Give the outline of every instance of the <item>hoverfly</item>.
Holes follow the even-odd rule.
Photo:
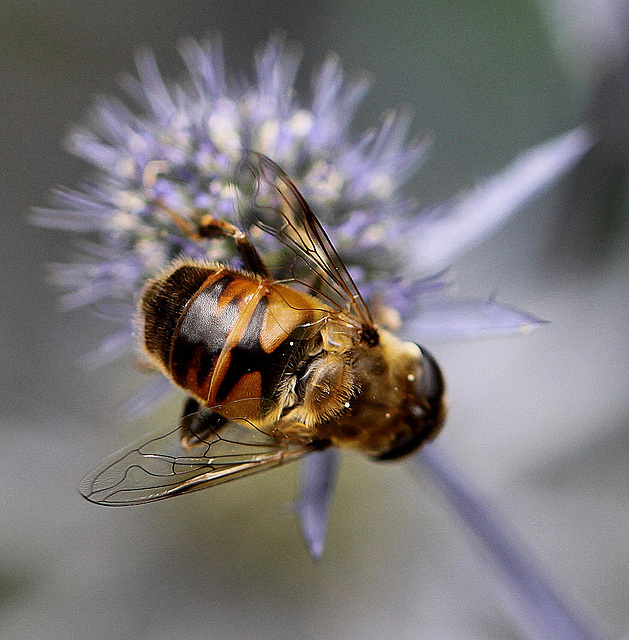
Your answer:
[[[245,267],[242,271],[219,263],[178,259],[146,286],[139,309],[145,350],[152,361],[188,395],[178,427],[122,450],[95,468],[84,479],[79,490],[88,500],[110,506],[138,504],[187,493],[268,469],[329,446],[357,449],[379,460],[395,459],[410,453],[439,432],[445,416],[444,381],[438,365],[428,351],[376,325],[353,280],[313,211],[285,172],[264,155],[249,150],[241,164],[239,189],[251,192],[240,212],[241,228],[206,215],[194,229],[175,212],[169,212],[180,228],[193,238],[224,237],[234,242]],[[265,249],[264,260],[253,241],[254,236]]]

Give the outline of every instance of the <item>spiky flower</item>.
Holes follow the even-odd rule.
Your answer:
[[[377,127],[357,136],[350,128],[353,116],[369,85],[364,77],[345,79],[338,58],[330,55],[313,77],[311,101],[305,102],[296,97],[293,85],[299,62],[299,53],[280,36],[272,36],[256,57],[253,80],[235,82],[225,71],[220,43],[215,39],[203,45],[187,40],[180,49],[188,71],[181,83],[166,84],[148,51],[138,58],[139,79],[128,75],[123,81],[129,100],[99,98],[89,125],[75,130],[70,139],[70,150],[95,167],[94,178],[76,190],[57,190],[55,206],[38,211],[39,224],[89,234],[90,242],[83,242],[85,260],[55,267],[55,279],[66,291],[62,302],[69,308],[115,301],[123,326],[96,351],[97,360],[133,351],[132,324],[136,301],[147,279],[177,256],[204,257],[240,266],[232,246],[222,240],[192,241],[179,227],[196,223],[206,212],[238,224],[232,181],[244,149],[253,149],[270,157],[291,176],[326,228],[367,301],[376,297],[396,312],[391,320],[409,338],[422,342],[435,336],[467,336],[494,331],[513,331],[538,323],[534,317],[491,300],[457,299],[449,296],[444,279],[437,275],[465,249],[472,245],[575,162],[591,144],[588,132],[580,128],[528,152],[501,173],[448,203],[420,211],[399,189],[416,170],[424,155],[425,144],[408,140],[409,115],[403,111],[386,112]],[[313,454],[307,461],[298,512],[313,556],[320,556],[335,465],[334,451]]]
[[[236,223],[234,193],[229,187],[243,149],[255,149],[274,159],[294,179],[331,234],[358,281],[393,281],[399,273],[403,229],[414,214],[412,202],[399,196],[396,189],[414,172],[422,156],[422,144],[405,142],[410,121],[406,113],[386,113],[380,126],[353,141],[348,131],[352,116],[369,85],[363,78],[346,82],[337,57],[329,57],[313,80],[313,100],[307,108],[296,100],[293,84],[299,60],[296,50],[276,36],[256,56],[255,79],[252,83],[230,83],[223,67],[220,44],[214,40],[203,47],[189,40],[180,48],[190,74],[184,84],[165,85],[149,52],[142,53],[138,61],[140,79],[125,77],[125,87],[138,108],[132,109],[117,99],[100,98],[89,127],[75,130],[70,140],[71,151],[91,163],[98,170],[94,179],[77,190],[58,190],[55,209],[39,210],[39,222],[49,226],[97,234],[98,244],[87,248],[96,260],[56,268],[56,280],[69,291],[63,300],[66,307],[82,306],[105,298],[134,299],[146,279],[178,255],[228,261],[235,258],[229,245],[215,241],[203,246],[186,238],[156,202],[166,205],[193,223],[208,212]]]
[[[447,297],[441,278],[423,278],[448,266],[449,261],[577,157],[587,143],[587,135],[578,129],[541,152],[545,165],[525,184],[521,174],[539,160],[532,158],[515,172],[516,191],[503,181],[441,207],[418,212],[413,201],[400,195],[399,188],[415,172],[425,152],[422,142],[408,141],[409,115],[403,111],[387,111],[378,126],[356,137],[349,131],[353,115],[369,86],[364,77],[346,80],[336,55],[328,57],[313,78],[312,98],[308,106],[297,100],[293,85],[299,62],[298,51],[277,34],[257,53],[253,82],[231,81],[224,68],[221,44],[216,38],[202,46],[190,40],[180,46],[189,73],[184,82],[168,85],[163,81],[152,55],[146,51],[138,57],[139,79],[129,75],[122,80],[133,107],[118,99],[101,97],[95,105],[89,126],[76,128],[69,140],[70,151],[95,166],[95,176],[76,190],[62,188],[55,193],[55,207],[37,210],[41,225],[91,234],[93,242],[82,244],[87,260],[55,267],[54,278],[67,291],[61,302],[69,309],[111,299],[128,302],[128,323],[99,349],[97,357],[116,355],[133,347],[130,329],[134,303],[145,281],[176,256],[238,262],[231,246],[223,241],[192,242],[164,211],[164,204],[192,224],[208,213],[237,223],[234,190],[229,187],[244,149],[255,149],[276,161],[294,180],[323,223],[366,298],[380,296],[417,330],[422,330],[422,316],[440,332],[467,333],[518,328],[535,322],[534,318],[488,301],[458,303]],[[446,324],[433,317],[435,308]]]

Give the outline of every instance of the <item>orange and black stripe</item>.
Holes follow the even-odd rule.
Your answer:
[[[273,400],[275,391],[283,378],[291,374],[318,333],[316,323],[329,313],[318,300],[289,287],[264,281],[259,278],[225,268],[183,263],[168,276],[148,287],[144,297],[145,340],[148,351],[156,357],[177,383],[207,405],[232,405],[234,416],[256,419],[266,412],[262,399]],[[150,336],[151,332],[158,334],[158,339]],[[162,315],[166,308],[169,319]]]

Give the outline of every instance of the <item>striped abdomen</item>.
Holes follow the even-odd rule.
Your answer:
[[[329,313],[318,300],[289,287],[263,281],[255,276],[231,270],[225,267],[183,262],[170,273],[149,285],[143,295],[144,335],[146,348],[175,382],[208,406],[222,405],[221,413],[227,417],[241,417],[255,420],[264,416],[271,408],[262,400],[276,400],[275,394],[281,381],[289,377],[318,333],[318,322]]]

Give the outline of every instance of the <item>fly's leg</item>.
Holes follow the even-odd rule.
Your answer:
[[[272,276],[268,270],[256,248],[254,247],[249,238],[242,230],[226,221],[214,218],[210,215],[205,215],[201,220],[198,228],[198,232],[201,237],[205,238],[228,237],[233,239],[237,250],[241,256],[245,264],[247,270],[263,278],[272,279]]]
[[[182,445],[185,449],[190,450],[199,445],[204,444],[209,444],[222,426],[229,421],[221,415],[206,408],[202,407],[196,399],[189,397],[184,404],[182,415],[180,421],[180,432]]]
[[[222,237],[230,238],[234,241],[236,249],[242,258],[247,270],[263,278],[273,279],[260,255],[251,242],[247,234],[237,227],[226,221],[215,218],[209,214],[202,217],[198,224],[192,222],[170,207],[158,197],[153,202],[154,206],[158,207],[170,216],[173,222],[185,236],[193,240],[208,239]],[[159,174],[168,169],[168,163],[161,161],[153,161],[145,169],[143,181],[147,187],[154,185]]]
[[[188,237],[195,240],[224,237],[233,239],[237,250],[243,260],[246,270],[263,278],[273,279],[260,255],[246,234],[239,228],[224,220],[217,219],[208,214],[203,217],[199,224],[194,224],[163,203],[158,201],[158,206],[166,212],[181,231]]]

